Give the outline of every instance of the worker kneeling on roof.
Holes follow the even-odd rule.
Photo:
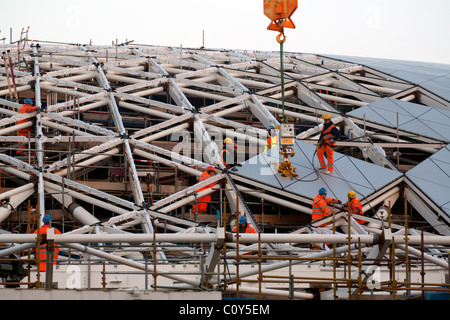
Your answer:
[[[335,146],[335,141],[340,140],[340,133],[339,129],[335,126],[331,120],[330,114],[327,113],[322,116],[324,120],[322,131],[320,136],[317,148],[317,155],[320,165],[317,169],[327,169],[326,174],[332,174],[334,167],[334,153],[333,149]],[[326,156],[327,160],[327,165],[325,162],[324,155]]]
[[[364,214],[360,200],[356,197],[356,195],[355,191],[351,190],[350,190],[347,195],[348,196],[348,200],[347,202],[343,204],[343,208],[345,208],[349,213],[353,214],[357,214],[364,215]],[[359,224],[363,224],[365,221],[363,220],[355,219]]]
[[[205,196],[197,199],[197,203],[193,205],[193,212],[198,214],[202,214],[206,212],[208,204],[211,200],[211,196],[209,194]],[[200,182],[204,181],[212,177],[216,172],[215,168],[213,166],[209,166],[202,174],[199,179]],[[211,184],[198,189],[198,192],[205,190],[209,188],[211,188],[216,184],[215,182]]]

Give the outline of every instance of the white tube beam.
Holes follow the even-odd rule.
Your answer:
[[[257,287],[244,286],[240,285],[238,288],[236,284],[232,284],[226,286],[226,292],[244,292],[248,293],[257,294],[261,293],[262,295],[279,296],[277,297],[290,298],[290,292],[285,290],[273,289],[261,288],[261,290]],[[314,299],[314,294],[294,291],[293,298],[298,299],[303,299],[310,300]]]
[[[293,209],[297,211],[305,213],[310,215],[312,212],[311,213],[311,208],[305,207],[294,203],[290,201],[284,200],[276,196],[273,196],[269,194],[262,192],[257,192],[253,189],[247,188],[241,185],[237,185],[238,189],[244,193],[249,194],[249,195],[263,199],[279,205]]]
[[[24,190],[17,192],[17,189],[13,190],[16,191],[14,194],[9,196],[9,200],[7,204],[5,205],[0,206],[0,223],[7,219],[13,210],[30,196],[34,193],[34,188],[29,188],[29,187]]]
[[[72,244],[67,243],[63,246],[82,252],[93,255],[112,261],[125,265],[141,270],[146,270],[150,273],[154,272],[153,271],[153,266],[149,264],[147,266],[141,263],[133,261],[129,259],[123,258],[116,255],[107,253],[101,250],[91,248],[81,245],[72,243]],[[179,282],[190,284],[191,286],[198,287],[199,281],[195,279],[190,279],[188,278],[170,274],[169,272],[162,272],[166,268],[159,266],[158,270],[163,273],[159,275]]]
[[[153,243],[153,241],[175,243],[179,242],[206,243],[214,243],[221,240],[219,239],[220,235],[216,233],[168,233],[146,234],[125,233],[117,234],[87,234],[63,233],[52,236],[56,243],[62,244],[69,243],[103,243],[107,242],[118,243],[126,242],[139,244],[145,242]],[[327,242],[339,244],[347,244],[349,240],[347,234],[278,234],[263,233],[259,234],[239,234],[239,243],[304,243]],[[35,242],[37,238],[37,234],[0,234],[0,243],[31,243]],[[363,244],[378,244],[378,235],[372,235],[350,234],[350,244],[355,244],[359,242]],[[408,243],[408,245],[419,245],[422,243],[422,236],[409,235],[407,241],[402,233],[401,235],[393,235],[391,240],[400,245]],[[427,244],[442,245],[446,246],[450,244],[450,236],[443,236],[425,235],[423,238],[423,243]],[[331,249],[324,252],[314,253],[307,256],[313,258],[321,258],[333,253]],[[234,233],[227,233],[226,237],[226,241],[232,243],[236,243],[237,235]],[[347,245],[342,247],[338,247],[339,253],[349,250]]]
[[[8,191],[1,193],[0,194],[0,201],[2,201],[11,197],[18,194],[28,190],[34,188],[34,183],[29,183],[25,185],[24,185]],[[5,170],[3,167],[1,170]]]

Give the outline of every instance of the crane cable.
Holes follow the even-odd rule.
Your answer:
[[[276,38],[277,42],[279,42],[280,46],[280,66],[281,84],[282,104],[282,123],[285,123],[285,93],[284,84],[285,86],[284,79],[284,68],[283,59],[284,61],[283,45],[286,39],[286,38],[283,32],[280,32],[278,36]]]

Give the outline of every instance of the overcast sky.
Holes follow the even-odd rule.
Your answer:
[[[1,0],[0,17],[0,38],[10,39],[10,27],[13,31],[13,41],[19,39],[21,29],[30,26],[30,39],[86,44],[91,40],[98,45],[109,45],[117,38],[120,43],[131,39],[137,43],[188,48],[202,46],[203,30],[205,34],[205,47],[212,48],[279,51],[279,45],[275,39],[277,32],[267,30],[270,21],[263,13],[263,0],[81,0],[74,1],[59,0]],[[450,0],[298,0],[298,8],[292,16],[296,29],[285,29],[286,39],[284,50],[305,53],[350,55],[368,57],[434,62],[450,64]]]

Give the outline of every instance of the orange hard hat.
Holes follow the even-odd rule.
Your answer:
[[[216,169],[212,166],[208,166],[206,170],[207,171],[211,171],[216,172]]]

